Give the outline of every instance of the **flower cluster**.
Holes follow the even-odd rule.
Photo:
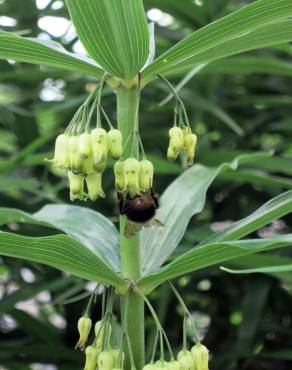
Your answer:
[[[197,137],[191,130],[189,126],[182,127],[173,126],[169,131],[169,144],[167,152],[167,157],[169,161],[175,161],[181,153],[185,155],[187,165],[192,165],[194,161],[196,144],[197,142]]]
[[[106,167],[109,153],[114,160],[118,160],[122,155],[122,135],[119,130],[112,128],[107,132],[102,128],[97,128],[84,132],[79,135],[65,134],[59,135],[56,140],[54,157],[50,162],[57,167],[68,169],[68,175],[70,186],[70,198],[72,201],[76,199],[85,200],[88,198],[95,200],[99,197],[105,196],[102,186],[102,174]]]
[[[145,193],[149,192],[152,186],[153,182],[154,167],[151,161],[144,159],[140,161],[134,158],[130,157],[124,161],[120,161],[116,162],[114,166],[115,180],[115,186],[118,191],[122,191],[130,195],[130,197],[134,197],[136,195],[141,193]]]
[[[121,313],[121,336],[118,348],[113,348],[111,344],[112,328],[111,324],[114,316],[113,312],[115,291],[111,288],[104,288],[102,302],[102,319],[96,322],[94,328],[94,340],[87,348],[86,345],[92,326],[92,322],[88,315],[93,305],[96,301],[96,289],[92,294],[87,306],[85,315],[80,318],[77,325],[80,337],[76,347],[80,347],[85,353],[86,357],[84,370],[120,370],[124,369],[124,362],[125,356],[123,351],[126,347],[129,356],[125,365],[129,369],[129,362],[132,370],[136,369],[135,358],[134,360],[132,343],[128,332],[128,325],[129,319],[133,319],[129,316],[129,307],[128,296],[125,297],[124,308],[124,314]],[[209,351],[199,340],[194,321],[192,316],[175,287],[169,282],[171,288],[178,300],[184,313],[183,326],[183,346],[175,358],[169,341],[165,332],[153,307],[148,299],[139,287],[136,285],[137,293],[143,298],[151,313],[157,328],[150,362],[145,364],[141,370],[208,370],[209,356]],[[191,321],[193,333],[196,339],[196,343],[189,351],[187,348],[187,334],[186,321],[188,317]],[[170,360],[166,362],[165,355],[164,344],[166,344]],[[154,361],[158,351],[158,346],[160,346],[160,352],[159,361]]]
[[[169,361],[160,360],[158,361],[146,364],[143,368],[143,370],[157,370],[161,369],[170,370],[208,370],[208,366],[209,358],[208,349],[203,345],[199,341],[192,347],[191,351],[184,349],[179,352],[176,360],[173,358]]]
[[[114,370],[122,369],[124,360],[124,354],[121,350],[116,348],[112,348],[110,344],[110,340],[112,331],[111,325],[108,321],[104,319],[96,322],[94,329],[95,338],[92,344],[86,347],[85,352],[86,357],[84,370],[94,370],[97,368],[100,370]],[[90,333],[92,325],[91,319],[86,315],[85,315],[79,319],[78,324],[78,329],[80,337],[76,347],[81,347],[79,348],[84,349]]]
[[[75,114],[65,132],[56,138],[54,158],[47,161],[60,168],[67,170],[70,188],[70,198],[72,202],[76,199],[82,200],[104,198],[105,194],[102,187],[102,175],[106,168],[109,154],[116,163],[114,164],[115,186],[118,192],[122,192],[126,199],[145,196],[148,194],[152,194],[154,167],[151,161],[147,160],[139,133],[135,127],[128,137],[123,138],[120,130],[114,128],[109,118],[100,104],[104,80],[104,77],[98,89],[92,92]],[[167,159],[174,162],[180,154],[187,165],[192,165],[194,160],[197,138],[191,129],[185,107],[183,103],[167,80],[160,76],[172,91],[176,99],[176,103],[174,111],[174,125],[169,131],[169,144],[167,152]],[[109,127],[109,132],[102,128],[101,113],[102,113]],[[91,129],[91,125],[94,112],[96,112],[96,121],[95,128]],[[123,152],[127,153],[127,158]]]

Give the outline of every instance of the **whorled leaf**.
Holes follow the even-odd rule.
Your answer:
[[[292,15],[292,2],[285,0],[259,0],[211,23],[188,36],[168,50],[153,62],[144,72],[144,79],[148,80],[157,73],[163,74],[169,72],[171,68],[175,67],[179,68],[184,64],[189,62],[193,65],[211,60],[211,56],[205,57],[204,60],[193,60],[196,58],[200,59],[200,55],[214,49],[212,59],[218,59],[226,54],[226,50],[230,49],[229,41],[234,42],[234,47],[241,48],[241,39],[246,44],[245,36],[250,32],[288,17]],[[268,30],[264,30],[264,32],[257,47],[261,47],[261,42],[265,45],[265,37],[269,38]],[[280,32],[277,27],[277,33]],[[223,44],[227,41],[227,45]]]
[[[200,245],[203,245],[212,243],[225,241],[239,239],[250,234],[255,231],[259,229],[263,226],[291,212],[292,212],[292,190],[290,190],[277,196],[266,203],[254,212],[245,218],[241,220],[236,222],[229,227],[223,231],[214,234],[209,238],[201,243]]]
[[[170,263],[150,274],[141,278],[139,281],[139,285],[147,292],[166,281],[191,272],[204,268],[220,264],[220,263],[254,253],[257,253],[285,247],[292,246],[292,234],[288,234],[272,238],[262,239],[254,239],[239,241],[232,240],[223,242],[216,242],[193,248],[193,249],[177,258]]]
[[[10,33],[4,31],[0,31],[0,59],[9,59],[17,61],[35,64],[46,65],[79,72],[95,76],[100,76],[103,72],[101,68],[93,61],[88,58],[71,53],[66,50],[59,44],[55,42],[40,40],[41,39],[23,37]]]
[[[129,79],[133,78],[145,64],[149,54],[149,36],[146,18],[143,7],[142,0],[97,0],[65,0],[79,38],[91,57],[109,73],[120,78]]]
[[[116,271],[120,271],[119,248],[119,235],[117,230],[113,224],[105,217],[99,213],[81,206],[65,205],[47,205],[35,214],[30,214],[14,209],[4,208],[0,208],[0,225],[7,223],[16,222],[37,224],[60,230],[70,236],[84,245],[84,249],[86,248],[112,267]]]
[[[141,235],[141,253],[143,273],[147,274],[163,264],[173,252],[181,240],[184,234],[191,217],[201,211],[204,205],[207,191],[209,187],[218,175],[229,169],[235,170],[239,164],[243,164],[251,161],[255,162],[263,157],[263,153],[258,153],[253,155],[244,155],[240,156],[230,163],[225,163],[217,167],[207,167],[197,164],[190,168],[179,176],[165,191],[162,195],[160,199],[161,204],[157,212],[157,218],[165,226],[162,228],[143,228]],[[265,154],[266,159],[268,154]]]
[[[123,290],[126,286],[126,282],[108,265],[87,248],[78,241],[66,235],[57,235],[45,237],[28,237],[6,232],[0,232],[0,255],[14,257],[45,264],[70,273],[85,279],[107,285],[111,285]]]

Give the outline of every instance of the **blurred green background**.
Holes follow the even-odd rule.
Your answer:
[[[244,54],[213,63],[200,70],[180,71],[168,77],[174,85],[185,82],[180,94],[186,105],[194,130],[198,136],[197,162],[212,166],[234,159],[238,154],[261,152],[266,153],[259,162],[243,164],[236,173],[230,171],[219,177],[209,191],[204,211],[192,219],[184,239],[177,253],[181,253],[210,234],[249,214],[270,198],[292,187],[292,83],[292,46],[285,44]],[[75,111],[96,85],[96,81],[74,72],[0,60],[0,207],[16,207],[29,212],[35,212],[47,203],[69,203],[66,176],[44,164],[44,158],[51,157],[55,136],[66,127]],[[291,322],[292,292],[292,273],[279,273],[273,276],[263,275],[232,275],[221,271],[218,266],[178,279],[175,283],[195,318],[202,338],[212,353],[211,370],[292,370],[292,326]],[[76,323],[84,308],[94,285],[48,267],[9,258],[0,258],[0,369],[31,369],[36,370],[81,369],[84,356],[73,348],[77,340]],[[243,0],[144,0],[148,19],[155,23],[156,51],[157,56],[188,34],[250,2]],[[61,42],[69,50],[84,54],[82,46],[78,41],[62,0],[0,0],[0,29],[34,37]],[[143,89],[140,115],[142,140],[148,155],[155,163],[155,188],[160,194],[183,169],[180,165],[166,163],[167,133],[173,119],[173,102],[162,103],[169,93],[159,80]],[[169,335],[174,349],[179,349],[182,343],[182,313],[168,287],[164,286],[150,296]],[[108,198],[96,202],[76,203],[99,211],[117,222],[117,208],[111,171],[107,170],[104,177],[104,187]],[[291,232],[291,215],[260,230],[257,234],[262,237]],[[107,88],[104,93],[103,106],[115,123],[115,96]],[[149,352],[155,334],[153,322],[149,316],[146,321]],[[41,235],[43,230],[27,225],[22,227],[22,235]],[[20,225],[11,223],[8,228],[17,231]],[[285,250],[276,254],[288,257],[291,252]],[[94,312],[95,318],[100,314],[98,306]]]

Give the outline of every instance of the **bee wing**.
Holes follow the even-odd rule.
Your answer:
[[[142,224],[140,224],[134,223],[128,220],[127,221],[125,227],[124,234],[126,238],[129,238],[133,236],[142,229]]]
[[[154,218],[143,225],[144,226],[150,228],[148,227],[162,228],[164,227],[164,223],[163,225],[158,219]]]

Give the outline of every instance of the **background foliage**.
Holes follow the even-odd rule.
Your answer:
[[[284,44],[211,63],[196,74],[196,70],[190,71],[193,76],[180,91],[189,111],[199,142],[197,159],[201,164],[215,166],[233,159],[243,153],[273,152],[274,156],[263,155],[258,161],[246,161],[235,173],[230,170],[221,174],[209,190],[204,211],[192,218],[183,242],[176,252],[180,254],[207,237],[211,231],[221,230],[231,222],[245,217],[271,198],[292,187],[291,100],[291,45]],[[50,157],[55,135],[66,126],[75,110],[95,85],[94,79],[71,72],[19,63],[1,61],[0,88],[0,206],[17,208],[34,213],[47,203],[68,203],[66,178],[44,165],[43,158]],[[197,320],[201,335],[213,354],[212,369],[280,369],[290,369],[292,359],[291,308],[292,270],[268,274],[234,275],[221,270],[216,266],[182,278],[175,282]],[[65,275],[52,268],[9,258],[2,258],[0,268],[1,290],[0,315],[0,366],[10,369],[42,369],[45,365],[49,369],[79,369],[82,365],[82,354],[73,350],[76,340],[76,323],[85,305],[85,298],[92,287],[81,279]],[[157,56],[196,29],[250,2],[246,1],[177,0],[144,0],[149,20],[155,21]],[[68,13],[61,1],[26,0],[25,6],[18,0],[0,0],[0,28],[6,31],[16,31],[23,35],[61,41],[68,50],[76,50],[76,36],[68,20]],[[172,104],[159,104],[169,94],[158,80],[144,88],[140,115],[142,136],[147,151],[155,162],[156,172],[155,187],[159,193],[182,171],[179,165],[171,165],[164,161],[167,144],[167,131],[172,121]],[[181,345],[181,313],[173,296],[166,285],[150,295],[176,348]],[[111,196],[95,203],[88,202],[85,206],[99,211],[117,222],[112,175],[109,170],[105,177],[105,191]],[[289,250],[283,249],[265,261],[257,256],[247,257],[223,266],[231,268],[268,265],[279,262],[291,266]],[[291,232],[291,215],[262,228],[255,236],[268,237]],[[104,107],[114,121],[115,115],[114,96],[106,93]],[[21,234],[29,236],[42,236],[42,230],[31,225],[22,225]],[[179,84],[189,70],[174,70],[172,81]],[[147,323],[147,342],[151,348],[153,322],[149,319]],[[19,225],[12,223],[5,230],[19,231]]]

